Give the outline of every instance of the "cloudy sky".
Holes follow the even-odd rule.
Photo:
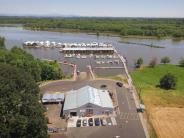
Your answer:
[[[184,17],[184,0],[0,0],[0,14],[13,15],[49,15],[62,16],[66,15],[89,16],[102,16],[125,17]]]

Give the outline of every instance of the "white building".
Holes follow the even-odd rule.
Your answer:
[[[111,99],[107,90],[102,90],[94,88],[90,86],[86,86],[76,90],[72,90],[68,92],[65,98],[65,101],[63,111],[63,115],[66,116],[83,116],[92,115],[111,114],[113,111],[113,104]]]
[[[57,103],[65,101],[64,100],[64,94],[62,93],[57,93],[51,94],[47,93],[43,95],[42,99],[42,103]]]

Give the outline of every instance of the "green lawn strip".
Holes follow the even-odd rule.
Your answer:
[[[184,68],[174,65],[158,65],[154,68],[152,68],[146,67],[140,70],[137,70],[131,73],[131,75],[134,81],[134,83],[138,91],[141,92],[140,95],[145,104],[149,106],[159,106],[183,107],[184,105]],[[175,90],[165,90],[161,89],[158,87],[159,83],[161,77],[167,73],[171,73],[174,74],[177,78],[177,85]]]

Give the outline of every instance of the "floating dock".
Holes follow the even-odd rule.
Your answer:
[[[68,47],[64,48],[61,48],[60,51],[61,52],[66,54],[69,53],[67,54],[72,53],[78,54],[76,53],[87,54],[94,53],[99,54],[97,53],[101,54],[105,53],[109,54],[113,54],[114,52],[114,48],[112,47]]]
[[[94,54],[92,53],[99,54],[113,54],[115,51],[114,47],[112,47],[112,45],[108,43],[99,43],[95,42],[89,43],[61,43],[46,41],[27,41],[23,43],[24,48],[25,47],[32,48],[59,48],[59,51],[66,54]],[[112,56],[109,56],[109,58],[112,58]]]

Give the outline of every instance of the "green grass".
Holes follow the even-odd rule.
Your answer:
[[[147,106],[160,106],[179,107],[184,107],[184,68],[174,65],[158,65],[154,68],[145,67],[144,69],[137,70],[131,73],[131,75],[134,81],[134,83],[140,95],[140,97]],[[167,73],[171,73],[175,75],[177,79],[177,85],[175,90],[165,90],[158,87],[159,83],[161,77],[165,75]]]

